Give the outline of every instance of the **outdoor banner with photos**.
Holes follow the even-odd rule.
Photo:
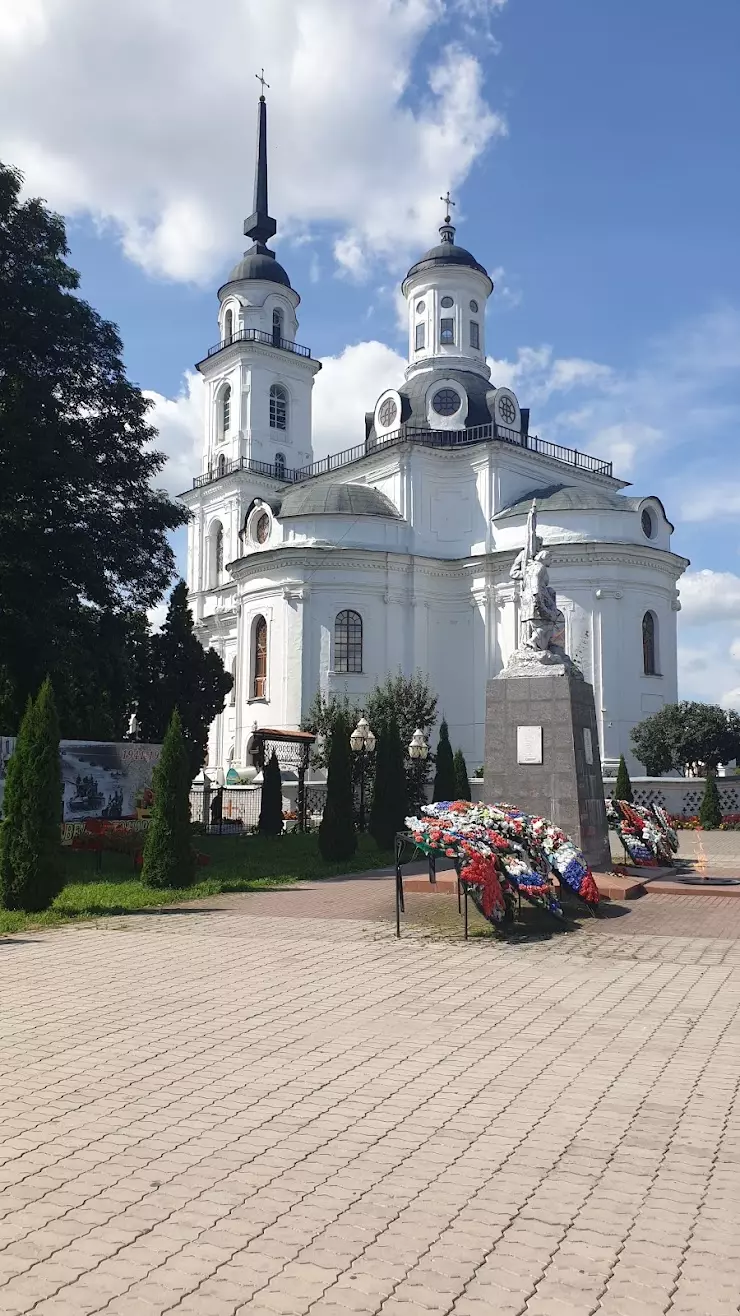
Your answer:
[[[153,771],[161,752],[161,745],[121,742],[61,741],[60,748],[64,800],[63,819],[65,823],[81,822],[88,819],[117,820],[143,820],[149,816],[153,800],[152,787]],[[7,765],[15,747],[15,737],[0,737],[0,814],[1,818]]]

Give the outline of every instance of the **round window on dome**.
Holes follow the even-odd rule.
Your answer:
[[[425,310],[425,302],[421,299],[416,305],[416,310],[417,314],[422,314]]]
[[[448,388],[442,388],[433,397],[432,402],[432,406],[435,412],[442,416],[449,416],[455,414],[459,409],[461,405],[461,399],[458,393],[454,389]]]
[[[268,513],[262,513],[257,520],[255,527],[255,536],[257,543],[262,544],[266,543],[270,532],[270,519]]]
[[[641,523],[644,534],[649,538],[652,538],[654,534],[654,525],[653,518],[649,510],[646,508],[642,510],[641,519]]]
[[[454,301],[452,297],[448,296],[444,296],[441,300],[441,306],[446,309],[450,308],[454,305]]]
[[[379,408],[378,417],[380,424],[383,428],[387,428],[391,426],[395,420],[397,415],[397,406],[394,398],[386,398]]]
[[[470,312],[477,313],[479,309],[478,302],[472,299],[469,304]]]

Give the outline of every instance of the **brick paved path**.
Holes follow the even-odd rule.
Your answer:
[[[584,926],[585,931],[517,945],[430,934],[424,920],[449,897],[414,897],[401,942],[391,934],[392,884],[378,880],[212,900],[204,907],[114,920],[0,941],[2,1140],[0,1144],[0,1313],[217,1316],[275,1313],[492,1316],[640,1316],[737,1314],[740,1259],[740,913],[734,900],[647,896],[631,913]],[[656,936],[650,924],[688,902],[719,928],[701,939],[678,931]]]

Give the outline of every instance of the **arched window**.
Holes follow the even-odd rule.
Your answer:
[[[649,611],[644,614],[642,625],[643,659],[644,675],[657,675],[657,633],[655,614]]]
[[[219,477],[223,476],[226,472],[226,459],[223,453],[219,455],[217,462],[217,474]]]
[[[252,697],[256,699],[265,698],[267,677],[267,624],[264,616],[259,616],[256,620],[254,628],[253,680],[252,685]]]
[[[225,313],[224,320],[224,342],[227,344],[231,342],[233,335],[233,313],[230,309]]]
[[[283,331],[284,320],[283,313],[280,309],[274,309],[272,315],[272,329],[273,345],[280,346],[284,336]]]
[[[221,433],[224,437],[228,432],[230,428],[231,410],[231,387],[227,383],[221,395],[220,414],[220,425]]]
[[[236,701],[236,692],[237,670],[237,658],[235,657],[232,662],[231,667],[231,674],[233,682],[230,694],[230,704],[235,707]]]
[[[347,609],[339,612],[335,619],[335,635],[334,670],[338,673],[361,673],[363,669],[362,664],[363,635],[362,618],[356,611]]]
[[[270,387],[270,427],[284,431],[287,429],[288,396],[286,390],[283,386],[276,384]]]
[[[276,478],[282,479],[285,477],[286,463],[285,455],[281,452],[277,452],[275,455],[275,474]]]

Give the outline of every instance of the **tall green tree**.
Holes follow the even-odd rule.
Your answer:
[[[462,751],[459,747],[455,752],[454,757],[455,791],[455,799],[472,801],[472,793],[467,765]]]
[[[276,753],[274,749],[263,771],[263,783],[261,793],[261,804],[258,827],[261,835],[278,836],[283,833],[283,812],[282,779]]]
[[[5,909],[37,912],[48,908],[64,884],[61,844],[62,792],[59,725],[51,682],[46,679],[35,701],[30,700],[21,723],[15,751],[8,764],[4,798],[4,820],[0,827],[0,895]]]
[[[151,404],[126,377],[118,331],[77,294],[79,275],[69,265],[64,222],[37,199],[21,200],[22,176],[0,163],[0,695],[4,731],[16,729],[28,697],[50,672],[63,701],[71,665],[84,654],[89,621],[133,610],[141,613],[158,601],[175,567],[168,533],[187,521],[186,509],[152,486],[166,459],[151,446],[156,435],[146,416]],[[91,670],[80,667],[80,685]]]
[[[154,806],[144,845],[142,875],[143,883],[154,888],[182,888],[191,885],[195,874],[195,857],[191,841],[189,794],[191,778],[187,751],[179,713],[174,709],[165,735],[160,757],[153,774]]]
[[[648,775],[659,775],[672,770],[714,773],[718,766],[740,757],[740,713],[696,701],[683,701],[665,707],[633,728],[631,737],[636,756],[644,765]]]
[[[357,849],[357,836],[354,824],[354,801],[349,757],[351,753],[349,745],[350,725],[340,713],[334,722],[329,758],[326,801],[318,836],[320,852],[327,861],[340,862],[351,857]]]
[[[396,833],[404,830],[406,817],[409,811],[408,789],[402,744],[397,721],[392,716],[379,726],[374,792],[368,829],[374,838],[379,848],[383,850],[392,849]]]
[[[174,708],[179,710],[192,780],[206,761],[208,730],[215,716],[223,710],[225,698],[233,686],[233,676],[225,671],[222,660],[213,648],[205,649],[196,636],[185,581],[180,581],[172,590],[166,619],[161,631],[142,644],[139,660],[138,695],[138,714],[142,739],[155,743],[161,741]]]
[[[620,755],[617,775],[615,783],[614,795],[613,799],[624,801],[629,803],[633,803],[633,791],[631,782],[624,755]]]
[[[714,773],[709,773],[706,779],[704,792],[699,811],[699,820],[702,828],[707,830],[718,829],[722,822],[722,814],[720,797]]]
[[[449,738],[449,731],[447,722],[443,719],[440,728],[436,757],[436,769],[433,787],[433,802],[450,801],[456,798],[457,785],[452,747]]]

